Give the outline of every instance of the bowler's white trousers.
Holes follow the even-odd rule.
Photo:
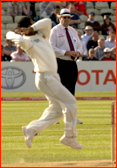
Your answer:
[[[77,137],[76,122],[77,124],[77,107],[76,100],[72,94],[61,84],[59,76],[57,73],[46,72],[44,73],[36,73],[35,80],[36,87],[42,92],[44,93],[49,102],[49,107],[45,109],[45,110],[42,116],[37,120],[32,121],[28,126],[27,124],[27,129],[33,130],[34,132],[39,133],[46,128],[50,126],[58,121],[63,117],[64,117],[65,130],[64,132],[65,136],[70,137]]]

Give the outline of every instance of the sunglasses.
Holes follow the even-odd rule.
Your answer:
[[[63,17],[65,20],[66,18],[70,19],[70,17],[68,16]]]

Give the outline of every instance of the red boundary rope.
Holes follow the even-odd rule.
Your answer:
[[[1,101],[38,101],[47,100],[45,97],[1,97]],[[116,100],[116,97],[76,97],[76,100]]]

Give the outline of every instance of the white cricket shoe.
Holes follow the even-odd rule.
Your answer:
[[[83,122],[77,119],[77,124],[83,124]]]
[[[74,138],[69,138],[64,135],[63,135],[60,140],[60,142],[64,144],[65,145],[69,146],[74,149],[78,150],[83,148],[83,146],[79,144],[77,140]]]
[[[33,139],[34,135],[32,131],[26,128],[26,126],[22,126],[22,130],[24,134],[26,143],[29,148],[31,148],[31,143]]]

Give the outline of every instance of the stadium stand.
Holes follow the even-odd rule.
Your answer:
[[[94,12],[96,16],[97,15],[100,15],[100,12],[96,9],[92,8],[88,8],[90,9],[87,9],[87,14],[89,15],[90,12]]]
[[[1,34],[5,39],[6,35],[6,34],[8,30],[4,29],[6,30],[2,29],[1,30]]]
[[[35,3],[35,6],[36,18],[40,18],[40,3]]]
[[[5,45],[6,44],[6,40],[4,39],[3,41],[1,38],[1,45]]]
[[[101,2],[96,2],[95,4],[95,8],[99,10],[107,8],[106,9],[110,8],[109,7],[109,6],[107,2],[105,2],[107,1],[103,2],[99,1]]]
[[[99,15],[95,15],[95,20],[99,22],[103,22],[103,17]]]
[[[80,23],[79,26],[78,24],[79,28],[84,29],[85,27],[85,22]]]
[[[5,10],[1,9],[1,16],[7,15],[6,14]]]
[[[1,23],[1,29],[6,29],[6,28],[5,24]]]
[[[100,12],[102,16],[107,15],[113,15],[114,13],[114,11],[112,9],[108,8],[106,9],[101,9]]]
[[[116,2],[111,2],[111,9],[116,9]]]
[[[86,9],[93,8],[94,8],[94,6],[92,2],[88,1],[87,0]]]
[[[5,24],[9,23],[13,23],[12,17],[10,16],[1,16],[1,23],[5,23]]]
[[[17,26],[17,23],[9,23],[7,24],[6,25],[6,29],[8,30],[10,30],[15,29],[13,28]]]
[[[35,9],[36,11],[40,10],[40,3],[35,3]]]
[[[86,15],[80,15],[81,22],[86,22],[88,18]]]
[[[109,17],[111,18],[111,22],[116,22],[116,16],[114,15]]]
[[[1,36],[1,40],[4,40],[4,36],[2,34]]]
[[[7,11],[7,6],[9,2],[3,2],[5,3],[1,3],[1,9]]]
[[[77,29],[77,31],[81,32],[81,35],[85,34],[84,33],[82,29]]]
[[[18,23],[21,18],[25,16],[22,15],[20,16],[15,16],[15,23]]]
[[[113,10],[114,15],[116,15],[116,10]]]

